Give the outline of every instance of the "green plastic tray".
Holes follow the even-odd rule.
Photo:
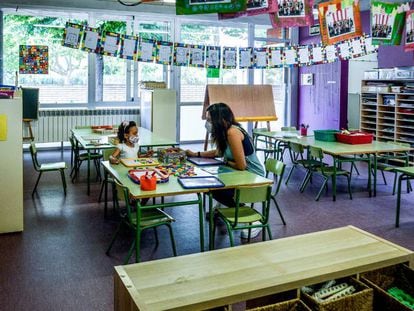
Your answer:
[[[341,132],[338,130],[314,130],[314,134],[315,140],[325,141],[332,142],[336,141],[336,137],[335,134]]]

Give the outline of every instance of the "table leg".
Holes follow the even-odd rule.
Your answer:
[[[87,194],[90,195],[90,158],[91,160],[90,154],[90,150],[88,150],[87,153],[88,157],[87,164]]]
[[[106,169],[104,169],[104,193],[105,191],[104,196],[104,217],[106,220],[107,216],[107,210],[108,192],[108,173]]]
[[[401,186],[404,174],[401,174],[398,179],[397,197],[397,203],[396,214],[396,218],[395,227],[399,227],[400,208],[401,194]]]
[[[375,198],[376,194],[377,178],[377,155],[378,154],[374,153],[374,167],[373,180],[374,178],[373,183],[373,195]],[[371,195],[371,190],[370,192],[370,197]],[[370,177],[370,174],[369,175]]]
[[[199,219],[200,237],[200,251],[203,252],[204,252],[204,215],[203,204],[202,195],[199,193],[197,193],[198,198],[199,212]]]
[[[214,237],[213,236],[214,232],[213,231],[214,212],[213,207],[213,201],[212,194],[213,193],[209,192],[209,231],[209,250],[213,250],[214,247],[213,244]]]
[[[337,171],[338,159],[337,157],[333,157],[334,161],[334,167],[332,184],[333,197],[333,201],[336,201],[336,183]]]

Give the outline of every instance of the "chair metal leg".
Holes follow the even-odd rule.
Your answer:
[[[387,183],[385,175],[383,170],[381,170],[382,175],[383,179],[385,185],[387,185]]]
[[[169,230],[171,243],[174,256],[177,256],[176,246],[173,232],[171,224],[167,224],[167,226]]]
[[[122,222],[120,223],[119,223],[117,228],[115,232],[107,249],[105,253],[107,255],[109,255],[109,253],[118,235],[120,231],[122,226]]]
[[[394,177],[393,186],[393,190],[392,195],[395,195],[397,181],[398,177],[398,173],[396,172],[394,172]],[[408,188],[407,189],[408,191]]]
[[[271,231],[269,224],[268,225],[267,223],[266,228],[268,232],[269,240],[272,240],[272,236]]]
[[[308,169],[302,182],[299,189],[302,194],[308,184],[312,177],[312,174],[310,170]]]
[[[155,239],[156,242],[155,247],[157,248],[159,244],[159,240],[158,236],[157,227],[152,228],[154,229]]]
[[[64,169],[60,169],[61,176],[64,192],[65,196],[66,194],[66,190],[67,186],[66,185],[65,174]]]
[[[352,165],[351,170],[353,166],[355,170],[358,176],[359,174],[360,176],[360,173],[355,163],[353,162],[352,161]]]
[[[346,176],[347,178],[348,186],[348,190],[351,201],[352,199],[351,184],[351,176],[350,174]]]
[[[317,201],[319,200],[323,190],[325,187],[328,181],[328,178],[324,176],[323,175],[324,179],[323,183],[315,199]]]
[[[37,180],[35,184],[35,186],[32,192],[32,196],[34,196],[34,192],[35,193],[40,179],[42,175],[42,172],[39,172],[39,174]]]
[[[287,185],[290,179],[294,169],[295,169],[296,165],[295,163],[291,168],[289,172],[288,176],[285,182],[286,186]]]
[[[124,265],[128,264],[134,250],[136,246],[136,242],[135,239],[132,243],[127,255],[124,260],[123,265]]]
[[[282,221],[283,225],[286,225],[286,223],[283,216],[281,211],[279,207],[275,197],[273,196],[271,196],[271,198],[275,204],[276,207],[280,217]]]

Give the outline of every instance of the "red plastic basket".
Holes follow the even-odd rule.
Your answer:
[[[372,143],[373,139],[373,134],[366,133],[360,132],[352,132],[349,134],[343,134],[339,133],[335,134],[338,142],[344,143],[347,144],[367,144]]]

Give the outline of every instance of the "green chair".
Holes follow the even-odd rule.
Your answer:
[[[280,155],[279,159],[284,162],[284,155],[287,149],[288,151],[289,149],[289,143],[287,142],[280,142],[279,145],[280,150],[281,148]],[[281,131],[284,132],[295,132],[297,131],[296,127],[292,126],[283,126],[285,127],[281,127]]]
[[[253,129],[253,140],[256,152],[263,152],[265,161],[270,157],[272,156],[277,159],[279,152],[283,151],[281,150],[283,149],[276,149],[276,142],[274,139],[267,137],[264,138],[260,136],[260,133],[269,131],[269,129],[267,128],[257,128]]]
[[[407,167],[409,164],[409,152],[391,152],[389,153],[380,154],[377,158],[377,170],[381,171],[381,172],[385,186],[387,183],[386,178],[384,172],[389,172],[394,173],[393,196],[396,192],[396,188],[398,176],[397,177],[398,173],[395,169],[398,167],[402,167],[397,165],[397,161],[403,162],[403,166]],[[394,144],[410,148],[410,143],[395,142],[393,141],[388,141],[389,144]],[[407,191],[409,192],[411,189],[411,185],[408,179],[407,181]],[[374,165],[375,164],[371,163],[371,173],[374,174]]]
[[[278,193],[279,192],[284,173],[286,165],[281,161],[280,161],[273,159],[267,159],[265,163],[266,177],[268,177],[268,174],[271,173],[273,174],[273,177],[276,183],[276,187],[275,192],[271,194],[271,198],[273,201],[276,207],[283,224],[284,225],[286,225],[286,223],[283,216],[279,206],[275,198]]]
[[[235,199],[236,207],[220,208],[215,209],[216,214],[217,216],[213,224],[213,239],[212,244],[214,249],[214,241],[217,217],[219,218],[224,222],[229,233],[230,244],[233,248],[234,242],[233,231],[245,229],[248,229],[248,239],[250,242],[251,232],[251,228],[258,228],[267,229],[269,239],[272,239],[269,223],[269,214],[271,194],[271,186],[267,185],[262,186],[249,186],[237,187],[235,190]],[[254,206],[246,206],[243,204],[251,204],[258,203],[262,203],[262,212],[259,212],[252,207]],[[264,229],[262,232],[262,239],[266,240],[266,233]]]
[[[32,197],[36,191],[39,182],[41,177],[44,172],[59,171],[61,175],[62,182],[65,196],[66,194],[66,186],[65,173],[64,171],[67,167],[65,162],[61,162],[45,163],[40,164],[38,161],[37,155],[37,151],[36,146],[34,142],[31,142],[29,148],[34,168],[39,174],[34,188],[32,192]]]
[[[305,182],[304,187],[305,189],[314,172],[315,172],[322,176],[324,180],[322,185],[315,199],[317,201],[318,201],[324,188],[327,188],[327,183],[330,177],[334,186],[333,193],[333,201],[337,200],[335,194],[336,192],[336,182],[334,182],[334,172],[336,169],[336,176],[346,176],[348,184],[348,190],[351,201],[352,197],[350,181],[351,180],[350,175],[350,171],[342,170],[333,166],[327,166],[323,165],[323,160],[324,156],[323,152],[321,148],[309,146],[309,150],[311,158],[315,161],[319,161],[320,165],[313,167]]]
[[[143,230],[152,228],[155,230],[156,246],[157,247],[159,243],[156,227],[164,225],[168,227],[169,230],[171,243],[174,256],[177,256],[173,232],[171,224],[174,220],[172,217],[163,211],[157,208],[144,208],[140,206],[139,201],[134,201],[137,203],[135,211],[133,211],[130,201],[130,194],[128,188],[115,181],[116,187],[117,205],[119,201],[123,201],[125,205],[125,211],[120,214],[121,220],[115,233],[105,253],[108,255],[120,231],[124,226],[134,231],[135,237],[133,242],[123,263],[127,264],[135,248],[136,248],[136,262],[140,262],[140,250],[141,234]]]
[[[73,151],[74,164],[71,171],[70,175],[72,178],[72,183],[77,178],[79,171],[80,167],[83,162],[88,160],[88,153],[86,152],[81,152],[81,148],[79,148],[73,137],[69,137],[70,144]],[[101,179],[100,168],[100,161],[103,157],[101,153],[95,152],[90,152],[90,159],[93,160],[95,167],[97,175],[97,179]]]
[[[106,219],[107,215],[107,208],[108,184],[110,184],[112,188],[113,205],[115,209],[116,204],[115,203],[115,180],[111,177],[110,177],[108,173],[104,168],[104,179],[103,179],[101,187],[99,196],[98,201],[100,204],[102,197],[103,192],[104,194],[104,216]],[[108,149],[103,149],[102,153],[103,159],[103,161],[108,161],[110,157],[113,153],[115,149],[116,148],[112,148]]]

